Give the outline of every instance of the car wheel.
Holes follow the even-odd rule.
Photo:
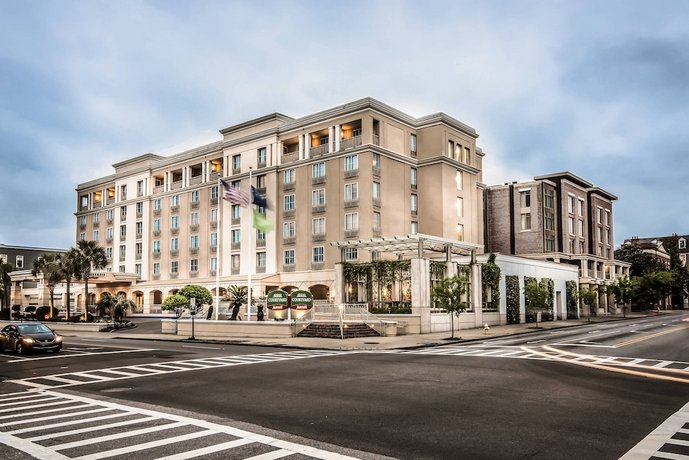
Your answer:
[[[15,349],[18,355],[19,353],[20,355],[24,353],[23,347],[21,343],[22,342],[17,342],[16,345]]]

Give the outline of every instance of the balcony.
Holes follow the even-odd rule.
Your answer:
[[[106,199],[106,205],[110,205],[115,203],[115,199],[114,197],[110,197]]]
[[[312,241],[314,242],[325,241],[326,237],[326,234],[324,233],[319,233],[315,234],[312,234]]]
[[[179,210],[179,205],[172,205],[170,208],[170,212],[173,213],[177,213]]]
[[[296,186],[296,182],[293,181],[293,182],[284,183],[283,186],[283,190],[286,191],[294,190]]]
[[[210,248],[210,253],[215,254],[217,251],[217,245],[211,245]]]
[[[162,185],[157,186],[153,187],[153,194],[159,194],[164,192],[164,186]]]
[[[362,143],[362,139],[361,135],[357,135],[359,136],[355,136],[348,139],[344,139],[340,141],[340,150],[344,150],[356,147],[361,145]]]
[[[316,185],[323,184],[326,182],[326,176],[324,175],[320,176],[316,176],[311,178],[312,185]]]
[[[159,216],[161,214],[161,210],[160,208],[156,208],[153,210],[153,214],[156,216]]]
[[[312,213],[322,213],[326,211],[326,205],[313,205],[311,211],[312,209]]]
[[[156,237],[157,237],[161,235],[161,230],[153,230],[152,233],[153,236]]]
[[[93,204],[93,208],[96,209],[101,208],[102,206],[102,202],[100,201],[95,201]]]
[[[111,216],[110,218],[106,218],[106,222],[107,224],[111,224],[113,223],[113,219]]]
[[[177,256],[179,254],[179,250],[177,249],[170,249],[170,255],[173,256]]]
[[[138,232],[136,234],[136,239],[142,239],[143,236],[142,233]]]
[[[328,153],[328,144],[324,144],[316,147],[312,147],[309,152],[310,157],[316,157],[324,155],[324,154]]]
[[[349,208],[358,207],[359,200],[358,199],[355,199],[351,200],[345,200],[344,204],[344,208]]]
[[[141,219],[143,216],[143,212],[136,212],[136,219]]]
[[[197,247],[191,247],[189,251],[191,255],[197,255],[199,252],[199,248]]]
[[[193,209],[198,209],[200,205],[200,203],[197,199],[196,201],[191,201],[190,203],[190,207]]]
[[[86,228],[86,223],[80,223],[80,225],[79,226],[81,230],[87,229]]]
[[[113,238],[111,235],[110,237],[106,237],[106,243],[111,243],[113,242]]]
[[[344,178],[346,179],[350,178],[357,177],[359,173],[358,169],[354,169],[352,170],[348,170],[344,172]]]
[[[256,247],[259,248],[264,248],[266,245],[266,240],[264,239],[260,239],[256,241]]]
[[[283,237],[283,244],[288,245],[295,244],[296,242],[296,236],[291,236],[289,237]]]
[[[282,269],[283,272],[291,272],[295,271],[295,265],[293,264],[283,264]]]
[[[212,221],[210,222],[210,226],[212,229],[216,229],[218,224],[217,221]]]
[[[183,181],[179,180],[171,183],[171,187],[169,188],[172,190],[181,189],[182,187],[182,182]]]
[[[202,181],[202,176],[200,175],[196,176],[192,176],[189,180],[189,184],[192,185],[196,185],[201,183]]]
[[[262,265],[264,266],[256,266],[256,273],[265,273],[266,271],[266,266]]]
[[[193,224],[189,224],[191,225],[189,227],[191,232],[197,232],[199,229],[199,224],[197,223]]]
[[[171,228],[171,234],[176,235],[179,233],[179,227],[178,227]]]
[[[345,230],[344,233],[345,238],[353,238],[358,237],[359,233],[359,229],[348,229],[350,230]]]
[[[231,249],[233,250],[237,250],[241,248],[241,242],[233,242],[235,241],[231,242]]]
[[[231,275],[238,275],[240,274],[240,270],[239,267],[231,267]]]
[[[291,210],[287,210],[283,211],[283,218],[290,218],[295,216],[295,210],[293,209],[289,209]]]
[[[92,223],[93,227],[99,227],[100,222],[98,219],[97,221],[93,221]]]
[[[142,254],[136,254],[135,256],[135,260],[138,261],[142,260]]]
[[[161,255],[161,252],[159,251],[154,251],[153,254],[153,258],[155,259],[159,259]]]

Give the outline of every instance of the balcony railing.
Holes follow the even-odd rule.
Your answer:
[[[171,190],[180,189],[182,188],[182,182],[183,181],[179,180],[171,183],[171,187],[170,188]]]
[[[173,256],[177,256],[179,254],[179,250],[177,249],[170,249],[170,255]]]
[[[362,140],[361,135],[346,139],[344,139],[340,141],[340,150],[344,150],[356,147],[361,145],[362,144]]]
[[[135,256],[135,260],[140,261],[142,258],[142,254],[136,254]]]
[[[344,234],[346,238],[350,238],[357,237],[359,233],[359,229],[349,229],[351,230],[346,230],[345,229]]]
[[[381,168],[379,167],[373,166],[372,168],[372,172],[374,176],[379,177],[381,176]]]
[[[211,221],[210,223],[210,227],[213,229],[217,228],[218,223],[216,222],[218,221]]]
[[[153,187],[153,193],[156,194],[163,193],[164,191],[164,186],[162,185],[157,186]]]
[[[92,223],[94,227],[98,227],[100,224],[100,220],[96,220],[98,221],[93,221]]]
[[[321,156],[326,153],[328,153],[328,144],[324,144],[322,145],[318,145],[320,146],[310,148],[309,153],[310,156],[313,157]]]
[[[266,266],[256,266],[256,273],[265,273],[266,271]]]
[[[313,242],[324,241],[326,238],[326,234],[324,233],[319,233],[315,234],[312,234],[312,240]]]
[[[231,249],[236,250],[236,249],[240,249],[241,245],[241,242],[232,242],[231,245]]]
[[[153,234],[154,237],[157,237],[161,235],[161,230],[153,230],[152,234]]]
[[[189,184],[192,185],[200,184],[202,181],[202,176],[200,175],[196,176],[192,176],[189,180]]]
[[[212,197],[211,200],[210,199],[212,205],[217,205],[218,203],[218,197]]]
[[[100,201],[96,201],[93,203],[93,207],[94,209],[98,208],[101,208],[102,206],[102,202]]]
[[[137,232],[136,235],[136,239],[142,239],[143,235],[141,232]]]
[[[239,225],[241,220],[239,217],[232,217],[231,220],[231,225]]]
[[[106,199],[106,204],[109,205],[110,205],[115,203],[115,199],[114,197],[110,197]]]
[[[179,205],[171,205],[170,210],[171,213],[175,213],[179,211]]]
[[[326,205],[313,205],[312,208],[312,213],[321,213],[326,211]]]
[[[173,227],[175,228],[171,228],[171,234],[176,235],[179,233],[179,227]]]
[[[295,265],[293,264],[283,264],[282,269],[283,272],[291,272],[295,271]]]
[[[359,200],[358,199],[354,199],[352,200],[345,200],[344,205],[345,208],[349,208],[356,207],[358,206]]]
[[[197,247],[193,247],[189,249],[191,255],[197,255],[199,252],[199,248]]]
[[[190,202],[190,205],[192,209],[196,209],[199,208],[200,204],[201,203],[198,200]]]
[[[211,245],[210,248],[210,252],[214,254],[215,253],[217,252],[217,245]]]
[[[286,183],[283,184],[283,190],[286,191],[292,190],[295,189],[296,185],[296,182],[294,181]]]
[[[283,237],[283,244],[295,244],[296,240],[296,237],[294,236],[290,236],[292,237]]]
[[[161,252],[159,251],[154,251],[153,254],[153,258],[157,259],[160,258]]]
[[[240,268],[238,267],[231,267],[231,275],[239,275],[240,273]]]
[[[289,209],[291,210],[287,210],[283,211],[283,217],[286,218],[294,217],[295,213],[295,210],[293,209]]]
[[[197,232],[199,229],[199,224],[197,223],[193,224],[190,224],[190,231],[195,232]]]
[[[161,209],[159,208],[154,208],[153,213],[153,214],[157,216],[161,214]]]
[[[357,177],[359,173],[358,169],[354,169],[352,170],[348,170],[344,172],[344,177],[345,179],[350,178]]]
[[[312,180],[312,185],[316,185],[325,183],[326,181],[326,176],[324,175],[320,176],[318,176],[312,177],[311,182]]]
[[[266,241],[265,239],[261,239],[256,241],[256,247],[259,248],[264,248],[266,245]]]

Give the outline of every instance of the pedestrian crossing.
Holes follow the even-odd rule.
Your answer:
[[[689,460],[689,402],[684,407],[670,417],[633,448],[620,458],[620,460],[644,460],[648,459]]]
[[[72,372],[21,379],[6,380],[7,382],[39,389],[45,389],[69,387],[95,383],[143,377],[204,369],[262,363],[342,355],[353,353],[349,351],[327,350],[290,350],[270,353],[214,357],[124,366],[91,370],[79,372]]]
[[[203,457],[261,460],[282,459],[352,459],[356,458],[320,448],[292,442],[230,426],[198,419],[79,396],[64,394],[49,390],[27,390],[0,396],[0,443],[42,460],[76,459],[93,460],[115,457],[182,460]]]

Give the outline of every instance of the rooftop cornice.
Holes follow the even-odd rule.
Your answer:
[[[81,191],[85,189],[101,185],[104,185],[108,183],[114,182],[117,176],[115,173],[110,175],[106,176],[83,183],[78,184],[75,190],[77,191]]]
[[[599,187],[594,187],[587,189],[587,192],[594,194],[599,195],[611,201],[615,201],[619,199],[618,198],[617,196],[611,193],[610,193]]]
[[[147,154],[140,155],[111,165],[115,168],[126,166],[137,163],[143,161],[149,160],[154,161],[165,159],[166,158],[156,154],[150,153],[145,153]]]
[[[8,245],[0,243],[0,248],[3,249],[24,250],[41,251],[59,253],[63,253],[67,251],[67,249],[46,248],[42,247],[23,246],[13,245]]]
[[[556,181],[561,179],[570,181],[584,188],[591,188],[595,186],[588,181],[568,171],[563,172],[553,173],[534,177],[534,180],[544,180],[548,179]]]
[[[288,116],[277,112],[263,116],[240,123],[220,130],[220,133],[224,136],[232,133],[238,131],[245,129],[271,121],[277,121],[283,123],[288,123],[294,120],[294,118]]]

